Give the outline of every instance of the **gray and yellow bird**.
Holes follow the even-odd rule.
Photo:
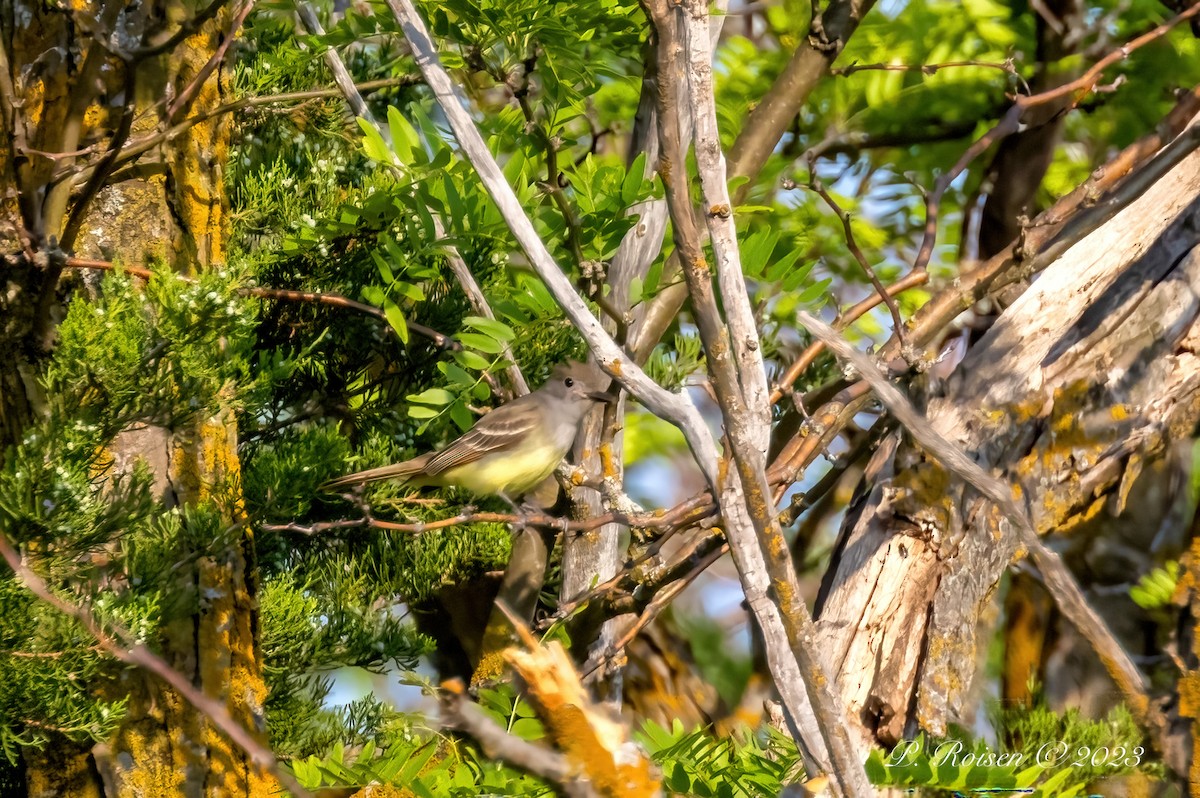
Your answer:
[[[573,362],[557,366],[541,388],[487,413],[468,431],[441,450],[427,453],[406,461],[350,474],[324,483],[322,490],[337,491],[368,483],[391,480],[415,486],[461,487],[477,495],[499,495],[510,502],[539,486],[555,469],[569,451],[589,410],[598,402],[612,401],[612,397],[599,389],[604,376],[597,370],[580,363]]]

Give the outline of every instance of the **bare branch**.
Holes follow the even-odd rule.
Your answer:
[[[391,144],[390,128],[378,124],[354,82],[348,69],[334,48],[326,48],[324,55],[326,62],[334,76],[335,83],[354,114],[370,123],[387,143]],[[445,243],[444,248],[451,271],[463,289],[469,303],[476,314],[494,320],[495,316],[482,290],[454,245]],[[510,365],[506,369],[512,389],[519,395],[529,393],[529,387],[508,343],[501,341],[502,353]],[[324,31],[311,5],[306,2],[296,2],[296,8],[302,23],[310,33],[320,35]],[[444,224],[439,216],[431,212],[435,236],[440,240],[445,238]]]
[[[314,303],[356,311],[376,318],[399,340],[399,334],[391,325],[383,309],[347,298],[339,294],[327,292],[310,292],[297,290],[252,286],[237,289],[237,293],[247,296],[286,301]],[[406,326],[409,330],[430,340],[440,349],[454,351],[462,350],[462,346],[455,339],[426,326],[406,319]],[[113,271],[119,269],[114,263],[100,260],[69,257],[65,259],[66,268],[74,268]],[[151,270],[142,267],[120,266],[119,270],[148,281],[152,276]],[[175,275],[184,282],[192,282],[191,278],[181,275]]]
[[[658,39],[660,171],[672,216],[674,235],[682,267],[736,468],[727,474],[719,496],[729,542],[747,600],[763,634],[768,663],[809,772],[827,771],[838,794],[869,794],[870,789],[836,693],[815,649],[815,627],[802,599],[772,507],[765,472],[765,447],[759,449],[743,391],[754,392],[754,375],[747,372],[748,386],[739,385],[739,373],[712,289],[712,281],[693,215],[685,171],[686,153],[672,104],[681,71],[692,82],[693,112],[697,127],[712,109],[696,107],[696,98],[711,105],[711,93],[704,90],[705,77],[678,66],[676,53],[694,52],[700,18],[708,9],[695,2],[686,11],[663,0],[644,0],[643,4]],[[727,279],[720,287],[727,292],[726,306],[748,303],[743,282]],[[709,169],[719,169],[720,149],[696,156],[709,159]],[[698,141],[698,146],[711,149],[715,143]],[[766,406],[766,390],[757,398]],[[743,315],[737,324],[744,335]],[[736,248],[736,240],[724,244]]]
[[[190,108],[206,81],[222,62],[227,51],[236,37],[238,31],[254,6],[256,0],[244,0],[241,6],[234,12],[228,33],[221,40],[215,51],[197,73],[191,82],[185,87],[168,107],[165,117],[168,122],[173,122]]]
[[[598,659],[583,670],[581,677],[585,680],[598,671],[602,672],[608,665],[619,658],[627,646],[688,586],[702,573],[729,551],[729,544],[726,543],[715,547],[704,555],[698,563],[678,578],[670,581],[652,597],[636,622]]]
[[[54,593],[42,578],[29,567],[7,536],[0,532],[0,554],[23,585],[42,601],[75,620],[95,638],[100,647],[120,661],[153,673],[165,682],[209,720],[249,757],[255,765],[269,774],[294,795],[302,798],[311,795],[292,775],[282,769],[271,750],[233,717],[225,704],[201,691],[187,678],[174,669],[125,630],[110,624],[110,630],[106,630],[98,618],[85,607],[71,603]]]
[[[547,746],[527,741],[509,733],[467,698],[461,680],[441,684],[440,703],[444,720],[448,726],[463,732],[475,740],[486,757],[491,760],[501,760],[517,768],[561,787],[569,795],[586,795],[592,792],[575,778],[565,757]]]
[[[571,283],[540,240],[513,191],[508,184],[465,108],[465,102],[440,63],[424,25],[410,0],[388,0],[388,5],[400,23],[417,63],[448,121],[461,148],[474,167],[533,268],[589,346],[603,370],[619,381],[653,413],[679,426],[708,482],[716,489],[717,479],[716,447],[711,434],[697,410],[685,395],[670,393],[652,381],[615,343],[575,291]]]
[[[969,67],[974,67],[994,69],[1002,71],[1020,79],[1012,58],[1002,62],[992,62],[969,60],[953,61],[928,64],[896,64],[892,63],[852,64],[847,66],[830,69],[828,74],[836,76],[848,76],[860,71],[876,70],[881,71],[919,71],[925,75],[933,75],[942,69]]]
[[[779,379],[771,395],[772,404],[777,403],[795,381],[816,359],[825,347],[824,342],[817,340],[805,349],[797,360],[793,362]],[[839,314],[835,329],[842,330],[884,301],[878,291]],[[928,272],[911,272],[886,288],[884,293],[893,297],[912,288],[926,284],[928,280]]]
[[[893,321],[894,333],[900,343],[901,351],[905,351],[906,346],[903,333],[904,325],[898,306],[892,294],[883,286],[873,268],[857,244],[852,227],[850,214],[837,203],[816,175],[815,158],[809,155],[809,188],[818,194],[841,221],[848,249],[859,264],[875,289],[877,297],[886,304]]]
[[[831,0],[823,13],[817,10],[818,0],[813,0],[814,11],[807,36],[802,40],[784,70],[751,112],[730,151],[728,172],[732,177],[757,175],[784,133],[865,15],[874,4],[874,0]],[[746,182],[735,194],[735,203],[745,197],[750,183]]]
[[[763,471],[770,436],[771,414],[765,368],[755,316],[743,274],[732,207],[733,202],[729,194],[725,160],[720,141],[713,84],[712,53],[709,43],[709,14],[706,0],[688,0],[684,38],[688,58],[687,81],[692,121],[693,148],[706,211],[705,220],[711,242],[741,392],[746,412],[739,422],[746,425],[747,442],[754,448],[757,471]]]
[[[470,507],[453,516],[432,521],[401,523],[377,519],[365,505],[363,518],[314,523],[308,526],[289,524],[263,525],[264,529],[274,531],[289,531],[312,535],[334,530],[369,527],[398,532],[421,533],[471,523],[503,523],[519,528],[534,527],[574,532],[589,531],[611,523],[616,523],[636,529],[663,529],[694,524],[713,514],[716,509],[707,494],[702,494],[677,505],[669,511],[640,514],[630,514],[614,511],[579,520],[560,518],[541,513],[512,514],[476,511]]]

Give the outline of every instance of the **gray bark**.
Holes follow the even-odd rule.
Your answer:
[[[961,364],[942,397],[930,399],[927,416],[936,430],[972,455],[979,465],[1010,480],[1041,534],[1049,533],[1121,486],[1125,464],[1133,457],[1157,457],[1173,432],[1190,431],[1200,413],[1193,407],[1200,392],[1200,360],[1194,350],[1200,314],[1200,258],[1188,254],[1200,238],[1200,156],[1193,154],[1123,211],[1064,254],[1012,305]],[[888,743],[918,727],[942,735],[948,722],[967,718],[974,702],[971,687],[978,668],[981,618],[987,617],[1000,576],[1018,554],[1015,535],[998,521],[996,509],[959,484],[903,435],[894,435],[875,457],[874,476],[848,514],[818,607],[821,639],[864,737]]]

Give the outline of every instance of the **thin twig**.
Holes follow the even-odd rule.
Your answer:
[[[678,595],[706,570],[729,551],[729,543],[723,543],[704,556],[698,564],[682,577],[672,581],[654,595],[635,623],[624,633],[602,657],[584,667],[580,677],[586,680],[593,674],[604,669],[620,657],[624,651],[648,625],[660,615]]]
[[[242,6],[234,13],[228,33],[222,37],[216,49],[211,56],[196,74],[192,81],[183,89],[168,107],[165,117],[168,123],[176,121],[179,116],[187,111],[200,92],[204,84],[224,59],[225,54],[236,37],[237,33],[253,8],[256,0],[244,0]]]
[[[386,143],[392,145],[390,127],[380,125],[368,107],[343,60],[334,48],[327,48],[324,53],[325,60],[334,76],[335,84],[354,114],[374,127]],[[444,249],[449,267],[459,283],[475,313],[483,317],[494,320],[495,316],[481,288],[455,246],[446,242]],[[510,383],[516,395],[523,395],[529,392],[529,388],[508,342],[501,342],[501,353],[509,364],[506,368]],[[296,7],[301,23],[311,34],[320,35],[324,32],[314,9],[308,2],[297,2]],[[440,216],[431,210],[430,215],[433,220],[434,236],[440,241],[446,237],[444,224]],[[485,379],[492,383],[491,375],[485,372]]]
[[[848,76],[860,71],[870,70],[908,72],[918,71],[929,77],[944,69],[970,67],[975,67],[999,70],[1012,76],[1021,83],[1023,88],[1028,92],[1029,87],[1015,67],[1014,60],[1010,58],[1003,62],[992,62],[969,60],[952,61],[929,64],[900,64],[888,63],[854,64],[830,69],[828,74],[836,76]]]
[[[317,99],[335,99],[343,96],[340,89],[312,89],[301,91],[244,97],[225,103],[207,111],[189,117],[166,129],[129,140],[122,149],[116,166],[124,165],[160,143],[171,141],[191,128],[216,117],[246,109],[280,104],[305,102]],[[397,77],[378,79],[355,84],[357,91],[371,92],[389,88],[409,86],[419,83],[419,76],[403,75]],[[91,154],[97,150],[97,144],[85,148],[68,152],[48,152],[20,146],[21,151],[54,160],[62,160]],[[85,173],[95,167],[85,166],[76,169]]]
[[[350,299],[337,293],[325,292],[312,292],[289,289],[252,286],[237,288],[237,294],[275,300],[313,303],[352,310],[378,319],[399,339],[399,333],[391,325],[383,309]],[[69,257],[64,260],[68,268],[114,271],[121,271],[144,280],[152,279],[153,272],[143,267],[129,266],[118,266],[110,261]],[[459,351],[463,347],[455,339],[426,326],[406,319],[406,327],[411,331],[431,340],[440,350]],[[176,274],[177,278],[185,282],[195,282],[191,278]]]
[[[256,739],[251,732],[234,718],[225,704],[205,694],[186,677],[141,643],[128,631],[110,622],[107,630],[98,618],[86,607],[69,602],[53,592],[42,578],[29,567],[7,536],[0,532],[0,554],[23,585],[42,601],[80,623],[104,650],[120,661],[153,673],[165,682],[206,717],[260,769],[268,773],[294,795],[302,797],[311,795],[294,777],[283,769],[268,746]]]
[[[695,523],[716,511],[715,506],[699,504],[706,497],[701,496],[680,504],[670,511],[641,514],[630,514],[613,511],[580,520],[561,518],[542,513],[529,513],[517,514],[475,511],[469,508],[455,515],[435,520],[405,523],[381,520],[368,513],[361,518],[314,523],[310,525],[290,524],[264,524],[262,528],[267,531],[279,531],[313,535],[345,529],[375,528],[388,531],[418,534],[467,524],[486,523],[507,524],[518,528],[533,527],[570,532],[587,532],[613,522],[638,529],[661,529],[678,525],[682,522]]]
[[[779,378],[771,395],[772,404],[777,403],[805,370],[811,365],[825,348],[824,342],[818,340],[809,345]],[[834,329],[842,330],[884,301],[877,291],[840,314]],[[885,293],[891,297],[927,283],[930,275],[926,272],[912,272],[886,288]]]
[[[878,297],[886,304],[893,321],[893,329],[903,351],[908,351],[904,336],[904,323],[898,306],[892,294],[884,287],[873,268],[857,244],[853,231],[850,214],[840,206],[817,177],[816,171],[815,156],[809,156],[809,176],[808,187],[820,196],[842,223],[845,238],[848,249],[865,273],[875,290]]]
[[[1067,108],[1076,106],[1096,85],[1107,68],[1129,57],[1133,52],[1165,35],[1180,23],[1200,14],[1200,1],[1183,12],[1130,41],[1101,59],[1077,79],[1037,94],[1016,97],[1013,104],[1000,121],[969,146],[952,168],[937,179],[934,190],[926,194],[926,221],[922,242],[913,265],[913,271],[922,271],[927,267],[936,241],[941,202],[946,192],[972,161],[996,142],[1018,131],[1025,111],[1030,108],[1059,101],[1074,93]]]

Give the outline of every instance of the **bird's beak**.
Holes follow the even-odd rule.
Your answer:
[[[616,401],[614,396],[606,392],[598,391],[590,391],[585,395],[590,399],[597,402],[612,403]]]

